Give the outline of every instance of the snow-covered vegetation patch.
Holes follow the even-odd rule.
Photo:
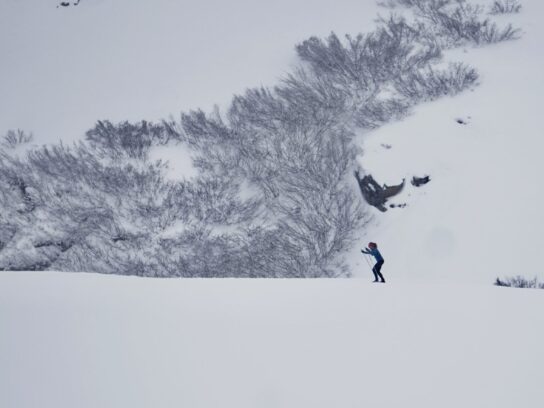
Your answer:
[[[31,133],[27,133],[19,129],[17,130],[9,130],[4,136],[1,141],[1,145],[6,148],[11,149],[16,149],[18,146],[29,143],[33,141],[33,136]]]
[[[515,277],[511,277],[500,279],[502,278],[497,278],[495,282],[495,286],[511,287],[520,288],[537,288],[544,289],[544,282],[538,282],[538,278],[528,279],[522,276],[517,276]]]
[[[431,41],[440,43],[444,47],[458,46],[462,44],[487,44],[519,38],[520,31],[509,24],[504,27],[500,27],[494,22],[488,18],[483,18],[484,10],[483,6],[464,0],[391,0],[383,4],[390,7],[401,6],[409,8],[416,17],[423,34],[428,37]]]
[[[12,156],[16,156],[23,155],[29,150],[35,147],[33,134],[19,129],[15,130],[10,130],[2,137],[0,137],[0,151],[2,151],[6,154]]]
[[[5,210],[0,218],[0,269],[13,270],[54,269],[159,276],[337,277],[350,275],[343,256],[352,247],[355,234],[362,230],[370,217],[353,177],[359,151],[354,141],[356,132],[367,132],[408,115],[414,105],[473,88],[479,78],[474,68],[459,62],[444,64],[443,51],[447,48],[491,43],[515,38],[518,32],[509,25],[501,29],[483,15],[483,9],[464,2],[398,2],[414,12],[411,19],[396,14],[381,19],[374,31],[342,39],[332,32],[325,40],[314,36],[295,46],[300,64],[274,88],[254,88],[234,97],[226,112],[195,110],[182,114],[179,121],[124,123],[101,121],[87,133],[86,140],[73,146],[57,145],[32,150],[25,158],[15,158],[3,153],[0,165],[0,202]],[[179,143],[192,151],[192,167],[199,173],[183,181],[167,172],[167,164],[157,152],[172,143]],[[179,160],[169,160],[175,166]]]
[[[518,13],[521,11],[522,5],[516,0],[495,0],[490,8],[490,14],[499,14]]]

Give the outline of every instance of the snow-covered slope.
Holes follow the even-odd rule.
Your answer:
[[[34,132],[39,142],[76,141],[101,118],[117,121],[161,120],[180,112],[198,108],[209,110],[215,104],[226,105],[234,93],[241,93],[248,87],[275,84],[295,59],[294,45],[312,35],[325,36],[334,30],[340,33],[355,33],[370,28],[378,8],[373,0],[286,0],[264,1],[242,0],[231,1],[215,0],[182,1],[162,0],[82,0],[78,7],[56,8],[59,0],[1,0],[0,5],[0,91],[0,135],[9,129],[21,128]]]
[[[97,119],[128,120],[152,119],[157,120],[187,109],[226,103],[234,93],[259,84],[274,85],[294,58],[293,45],[311,35],[325,36],[331,31],[353,33],[370,30],[379,9],[374,1],[287,1],[260,3],[241,1],[230,3],[210,0],[187,7],[182,2],[84,1],[78,7],[56,8],[58,1],[5,1],[0,3],[0,53],[5,56],[0,67],[0,133],[14,127],[35,132],[38,142],[78,139]],[[544,236],[540,233],[544,220],[540,207],[544,197],[540,179],[544,166],[539,156],[544,146],[538,101],[544,90],[541,74],[544,65],[541,48],[544,32],[540,23],[544,5],[536,0],[525,0],[521,14],[502,17],[523,29],[523,39],[482,48],[467,48],[450,53],[451,60],[462,60],[477,67],[482,81],[476,91],[418,106],[410,117],[359,137],[364,151],[360,161],[364,169],[372,173],[379,182],[394,183],[429,173],[433,181],[417,189],[409,185],[393,202],[406,203],[407,207],[376,214],[374,222],[361,236],[358,248],[370,240],[378,241],[387,259],[384,273],[392,279],[491,282],[495,277],[519,274],[544,277],[544,272],[538,267]],[[152,157],[170,160],[170,178],[190,177],[189,154],[177,151],[154,151]],[[369,274],[357,248],[350,258],[353,274],[363,276]],[[455,122],[460,117],[467,125]]]
[[[508,16],[509,21],[524,30],[522,39],[484,48],[466,48],[447,55],[454,60],[460,60],[475,66],[481,75],[480,86],[471,92],[433,102],[417,107],[411,116],[402,121],[385,126],[360,138],[364,153],[360,158],[361,165],[379,181],[391,185],[406,179],[407,185],[402,194],[392,199],[390,203],[407,204],[405,208],[394,208],[384,214],[375,211],[375,221],[361,240],[361,246],[370,240],[379,242],[386,261],[384,273],[394,279],[409,280],[473,282],[491,282],[498,276],[521,275],[544,278],[544,269],[540,266],[544,237],[543,187],[544,163],[541,157],[544,146],[544,126],[541,115],[540,99],[544,92],[542,77],[544,57],[541,51],[544,35],[541,20],[544,15],[544,3],[524,0],[522,14]],[[368,268],[357,251],[351,256],[354,273],[369,275]],[[412,176],[431,175],[431,183],[417,188],[408,183]],[[458,124],[459,118],[467,124]]]
[[[5,56],[0,67],[0,133],[14,127],[34,132],[38,142],[78,139],[98,119],[127,120],[160,119],[183,110],[226,103],[234,93],[259,84],[274,85],[294,58],[293,45],[311,35],[325,36],[332,30],[339,33],[369,31],[379,10],[374,1],[307,1],[258,3],[242,1],[231,3],[209,0],[187,8],[182,2],[84,1],[78,7],[56,8],[57,1],[5,1],[0,3],[0,53]],[[544,5],[536,0],[525,0],[521,14],[502,17],[524,30],[522,40],[481,48],[467,48],[450,53],[451,60],[462,60],[477,67],[482,81],[476,91],[418,106],[410,117],[361,136],[361,165],[380,182],[392,183],[429,173],[433,181],[417,189],[409,185],[393,202],[408,204],[405,208],[375,214],[374,222],[362,235],[350,259],[354,275],[367,276],[369,272],[357,249],[370,240],[378,241],[386,257],[384,273],[392,279],[491,282],[495,277],[519,274],[544,277],[540,264],[540,248],[544,245],[541,182],[544,166],[539,156],[543,146],[538,97],[544,93],[541,46],[544,34],[540,21]],[[170,160],[170,178],[190,177],[189,154],[176,150],[165,152],[155,148],[152,157]],[[455,122],[460,117],[467,125]]]
[[[513,289],[474,285],[404,284],[373,285],[362,280],[165,280],[84,274],[46,273],[0,273],[0,406],[21,408],[172,407],[210,408],[297,407],[327,408],[331,407],[506,408],[536,408],[542,406],[541,384],[544,361],[542,321],[543,291]]]

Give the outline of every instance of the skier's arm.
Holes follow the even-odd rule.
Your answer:
[[[364,249],[361,249],[361,252],[365,254],[369,254],[369,255],[372,253],[368,251],[371,251],[367,248]]]

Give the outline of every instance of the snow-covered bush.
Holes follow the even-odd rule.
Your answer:
[[[446,95],[454,95],[477,84],[478,76],[476,70],[462,63],[452,63],[447,70],[439,70],[429,67],[425,70],[411,72],[405,76],[398,76],[394,82],[395,89],[402,95],[411,100],[431,100]]]
[[[381,25],[375,32],[365,35],[360,34],[354,38],[347,36],[344,45],[334,32],[324,41],[315,37],[310,38],[297,46],[297,52],[300,58],[308,64],[316,76],[329,78],[335,86],[340,88],[350,95],[354,102],[362,103],[376,96],[380,91],[383,85],[397,76],[423,68],[441,58],[440,49],[427,41],[423,42],[419,31],[402,19],[392,17],[388,20],[383,20]]]
[[[126,157],[142,159],[146,158],[150,148],[154,145],[163,145],[168,143],[172,137],[172,133],[167,131],[165,126],[151,123],[143,121],[137,124],[126,122],[114,124],[108,121],[98,121],[94,128],[86,132],[86,138],[94,149],[101,152],[105,156],[115,158]]]
[[[354,231],[359,228],[364,217],[356,193],[351,187],[347,177],[356,152],[350,144],[353,135],[329,117],[322,115],[327,109],[319,102],[303,105],[296,104],[299,94],[293,90],[292,83],[283,88],[278,86],[277,93],[262,89],[249,90],[245,95],[234,98],[226,120],[217,114],[207,115],[198,111],[183,116],[183,128],[189,141],[202,149],[196,164],[208,175],[228,174],[231,179],[244,181],[262,201],[263,205],[258,218],[252,223],[254,227],[261,223],[267,225],[247,243],[257,249],[263,245],[253,243],[253,238],[274,235],[274,247],[265,249],[277,260],[266,267],[271,276],[297,276],[301,277],[332,276],[339,273],[333,271],[332,265],[338,266],[338,255],[346,249]],[[304,86],[301,93],[309,90]]]
[[[175,265],[186,247],[193,248],[186,253],[198,253],[194,248],[200,245],[193,237],[195,231],[206,231],[218,226],[234,226],[252,218],[258,207],[258,201],[251,199],[241,200],[238,193],[239,185],[225,177],[201,178],[192,183],[184,182],[174,183],[166,182],[163,177],[164,165],[140,160],[142,155],[132,155],[136,150],[128,150],[128,157],[111,160],[111,154],[104,158],[104,146],[94,147],[87,143],[80,143],[71,147],[60,145],[30,151],[24,159],[14,158],[3,154],[0,167],[0,270],[39,270],[48,269],[157,276],[188,275],[188,271],[176,271],[163,266],[167,264]],[[206,261],[220,265],[225,256],[213,258],[215,250],[206,254]],[[215,270],[216,276],[235,276],[234,267],[229,270],[219,268]],[[191,269],[194,276],[201,276],[204,270],[198,268],[200,264],[195,261]],[[223,234],[208,241],[215,249],[224,238]],[[115,146],[111,153],[116,156],[122,151]],[[174,251],[168,251],[173,242],[177,245]],[[181,231],[175,228],[181,224]]]
[[[3,147],[7,149],[14,149],[21,145],[23,145],[32,142],[34,138],[33,137],[32,133],[28,133],[19,129],[17,130],[10,130],[1,138],[0,147]]]
[[[140,169],[125,164],[106,165],[99,160],[98,155],[85,144],[80,144],[70,148],[62,145],[46,147],[29,152],[26,160],[12,159],[2,161],[0,168],[1,178],[7,181],[4,185],[1,205],[5,210],[2,222],[8,229],[15,231],[0,253],[0,269],[37,269],[33,265],[75,270],[108,271],[104,264],[107,258],[93,257],[93,253],[103,250],[113,252],[120,237],[135,239],[160,226],[155,210],[168,186],[162,179],[160,170],[155,163]],[[76,265],[85,266],[84,270]]]
[[[497,0],[493,2],[490,8],[490,14],[500,14],[519,13],[522,7],[522,5],[516,0]]]
[[[478,45],[511,40],[519,37],[520,32],[509,24],[502,28],[488,18],[484,18],[484,7],[470,3],[465,0],[393,0],[386,4],[390,6],[398,5],[412,9],[417,17],[416,21],[422,35],[444,48],[448,48],[466,44],[474,44]]]
[[[379,1],[376,2],[379,6],[393,9],[399,6],[408,7],[413,7],[422,2],[420,1],[422,0],[383,0]]]
[[[364,129],[375,129],[390,121],[400,119],[407,114],[412,103],[405,98],[393,97],[386,99],[374,99],[361,106],[355,113],[355,123],[360,127]]]
[[[544,282],[538,282],[537,278],[531,279],[527,279],[521,276],[515,276],[517,277],[512,277],[504,279],[497,278],[495,282],[495,286],[513,287],[518,288],[537,288],[544,289]]]
[[[428,26],[432,35],[443,41],[445,46],[454,46],[459,45],[465,42],[477,44],[494,43],[514,39],[518,36],[519,30],[513,28],[511,24],[501,28],[495,23],[488,19],[482,19],[483,11],[482,7],[464,2],[459,2],[451,9],[444,7],[429,7],[423,8],[419,15],[430,23]]]
[[[463,90],[475,85],[478,76],[475,70],[467,65],[456,63],[451,64],[445,69],[436,69],[432,66],[441,60],[441,44],[430,40],[430,34],[422,23],[411,25],[403,19],[396,16],[381,20],[381,25],[375,32],[366,36],[359,35],[354,39],[348,36],[344,44],[333,32],[325,41],[313,37],[296,47],[301,59],[307,63],[311,70],[310,74],[302,71],[304,75],[298,74],[296,78],[288,77],[289,82],[301,94],[308,94],[300,84],[309,84],[308,88],[317,88],[307,80],[308,76],[327,79],[320,81],[318,89],[329,89],[328,93],[320,92],[326,95],[335,95],[335,98],[321,99],[326,106],[338,107],[343,113],[334,112],[334,116],[351,114],[351,118],[359,127],[372,129],[404,116],[412,105],[423,100],[435,99],[440,96],[457,94]]]

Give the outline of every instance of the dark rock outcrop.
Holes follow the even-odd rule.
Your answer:
[[[420,177],[418,177],[414,176],[411,181],[411,184],[415,186],[416,187],[418,187],[427,183],[430,181],[430,176],[426,175],[428,176]]]
[[[355,175],[362,194],[366,202],[384,212],[388,209],[385,206],[387,199],[401,192],[404,186],[405,179],[403,179],[402,183],[392,186],[385,185],[381,186],[376,182],[370,174],[361,178],[360,173],[356,170]]]
[[[76,2],[71,3],[67,1],[62,1],[58,4],[57,8],[62,7],[69,7],[71,5],[75,6],[79,5],[79,4],[81,0],[74,1]]]

